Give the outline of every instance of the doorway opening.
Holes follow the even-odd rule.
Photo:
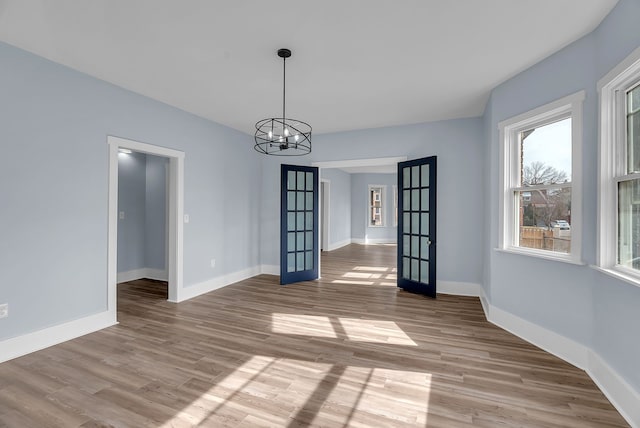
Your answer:
[[[359,244],[386,243],[395,245],[398,241],[394,223],[395,213],[392,212],[396,204],[390,199],[396,197],[394,186],[398,163],[408,160],[406,156],[381,158],[315,162],[311,165],[319,167],[321,183],[321,194],[320,229],[318,239],[324,252],[335,250],[352,243]],[[386,187],[389,201],[385,209],[386,220],[384,225],[387,230],[368,228],[368,212],[366,199],[367,187],[361,192],[356,189],[352,190],[352,180],[348,177],[346,183],[342,183],[346,174],[350,177],[358,176],[363,177],[368,174],[395,175]],[[330,189],[330,183],[332,179],[330,173],[336,170],[341,170],[336,177],[335,189]],[[353,194],[341,197],[341,193],[348,186],[349,192],[358,191],[357,195]],[[336,204],[332,205],[328,198],[337,200]],[[345,210],[345,203],[349,203],[350,209]],[[341,225],[344,221],[349,221],[349,225]],[[355,214],[354,208],[363,215]],[[319,277],[323,276],[320,268]],[[319,259],[317,264],[322,267]],[[389,235],[382,236],[383,232]]]
[[[118,229],[117,278],[119,298],[124,288],[137,289],[142,284],[141,280],[146,280],[145,293],[136,295],[153,296],[157,299],[167,300],[168,294],[168,214],[169,158],[134,151],[127,149],[118,149]]]
[[[183,279],[183,224],[182,220],[184,209],[183,185],[184,181],[184,152],[117,137],[108,136],[107,141],[109,149],[109,178],[108,201],[108,310],[115,319],[117,315],[118,250],[118,222],[121,214],[118,210],[118,181],[119,165],[118,158],[120,150],[152,155],[168,159],[167,178],[167,215],[165,264],[168,287],[168,300],[172,302],[179,302]]]

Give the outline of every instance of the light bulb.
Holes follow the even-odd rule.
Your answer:
[[[268,138],[271,139],[272,139],[273,135],[272,131],[269,131],[268,134]]]
[[[284,131],[284,136],[287,137],[289,136],[289,132],[288,128],[285,128]]]
[[[299,136],[297,133],[294,137],[295,141],[297,142],[299,140]]]

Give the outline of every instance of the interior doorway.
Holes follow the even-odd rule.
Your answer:
[[[168,158],[168,199],[168,221],[166,262],[168,289],[168,300],[174,302],[180,301],[180,293],[183,281],[183,230],[184,192],[183,188],[184,178],[184,152],[117,137],[108,136],[107,141],[109,149],[109,177],[108,200],[108,272],[107,276],[108,292],[108,311],[113,314],[114,320],[117,316],[117,290],[118,274],[117,270],[118,242],[118,153],[122,150],[128,150]]]
[[[169,171],[169,158],[120,148],[118,154],[118,227],[117,280],[118,284],[145,278],[155,280],[158,286],[164,285],[164,294],[167,294],[168,267]]]
[[[366,234],[363,239],[354,239],[354,230],[352,227],[349,236],[340,236],[340,223],[332,223],[331,218],[339,209],[345,204],[338,204],[332,207],[328,199],[331,191],[329,177],[323,178],[323,170],[337,169],[350,174],[397,174],[397,163],[408,160],[406,156],[381,158],[313,162],[312,166],[320,168],[321,186],[321,196],[320,226],[317,237],[320,245],[325,252],[334,250],[350,243],[379,243],[383,241],[395,244],[397,240],[397,233],[388,239],[367,239]],[[366,221],[364,210],[361,221],[358,226],[364,229]],[[318,257],[319,275],[322,278],[322,269],[321,258]],[[340,183],[333,195],[334,199],[340,195]],[[346,214],[351,222],[352,214]],[[393,194],[390,184],[388,193]],[[350,203],[353,208],[353,198]],[[333,236],[330,231],[333,226]],[[364,202],[360,205],[364,207]],[[388,214],[392,214],[389,209]],[[363,191],[362,195],[367,194]]]

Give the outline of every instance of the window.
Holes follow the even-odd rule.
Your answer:
[[[393,193],[394,213],[394,224],[393,222],[394,227],[397,227],[398,221],[398,211],[397,206],[398,202],[397,185],[393,185]]]
[[[501,218],[499,249],[535,256],[576,263],[581,263],[581,155],[582,103],[585,95],[583,91],[503,122],[499,123],[502,157],[500,213]]]
[[[384,186],[375,186],[369,185],[369,213],[368,226],[373,227],[379,227],[384,226],[383,210],[384,206],[383,201],[383,190]]]
[[[600,157],[599,240],[598,263],[600,267],[622,276],[640,285],[640,53],[635,53],[605,77],[599,85],[600,90],[601,114]]]

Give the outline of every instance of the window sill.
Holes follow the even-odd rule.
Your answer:
[[[516,248],[495,248],[494,250],[498,252],[534,257],[543,259],[548,260],[577,265],[585,266],[587,264],[580,260],[576,260],[572,258],[568,255],[557,254],[547,254],[544,252],[526,249]]]
[[[622,281],[640,288],[640,278],[620,271],[613,268],[605,268],[595,265],[590,265],[591,268],[604,274]]]

